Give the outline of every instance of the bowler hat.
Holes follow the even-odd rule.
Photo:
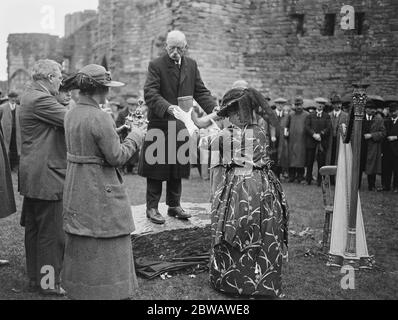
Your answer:
[[[342,103],[342,101],[340,95],[336,95],[338,94],[335,95],[331,97],[331,101],[332,105],[334,103]]]
[[[366,103],[365,108],[373,109],[377,109],[377,105],[376,104],[373,100],[368,100]]]
[[[396,102],[392,102],[391,104],[390,102],[389,108],[390,112],[394,112],[394,111],[398,110],[398,103]]]
[[[294,104],[296,105],[300,105],[303,104],[303,98],[300,96],[296,96],[294,100]]]
[[[10,91],[8,95],[9,98],[17,98],[18,96],[18,94],[14,91]]]

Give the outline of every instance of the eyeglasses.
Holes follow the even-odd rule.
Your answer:
[[[172,51],[178,50],[176,51],[180,52],[183,52],[186,48],[186,46],[180,47],[182,46],[166,46],[167,50]]]

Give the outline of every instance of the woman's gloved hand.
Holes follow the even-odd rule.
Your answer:
[[[194,123],[192,119],[192,113],[193,109],[192,108],[187,112],[183,111],[181,108],[177,107],[174,110],[174,117],[184,123],[188,131],[190,136],[191,136],[195,133],[194,132],[199,130],[197,126]]]

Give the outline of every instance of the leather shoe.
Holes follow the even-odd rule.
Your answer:
[[[42,289],[40,290],[40,294],[47,296],[57,296],[61,297],[66,295],[66,291],[58,284],[57,286],[56,284],[54,289]]]
[[[159,209],[149,208],[151,209],[147,209],[146,212],[147,218],[151,220],[151,222],[155,223],[156,224],[164,224],[165,222],[165,220],[158,210]]]
[[[169,216],[174,217],[178,219],[182,219],[185,220],[191,218],[191,215],[187,213],[180,207],[169,207],[167,212]]]

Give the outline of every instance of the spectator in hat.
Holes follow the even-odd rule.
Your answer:
[[[276,128],[276,139],[273,145],[276,151],[275,153],[276,157],[273,159],[274,163],[273,168],[274,172],[279,180],[281,175],[283,168],[289,168],[288,161],[288,140],[285,134],[285,130],[288,126],[289,115],[284,113],[283,109],[287,101],[285,98],[279,98],[273,101],[277,108],[274,110],[276,117],[278,121],[278,128]]]
[[[367,175],[368,185],[368,191],[376,191],[376,175],[381,173],[382,142],[386,135],[386,130],[383,119],[379,114],[376,114],[377,106],[370,99],[365,106],[365,116],[362,122],[362,134],[361,155],[359,181],[359,188],[361,187],[362,175],[364,171]]]
[[[61,288],[61,270],[63,261],[65,236],[62,228],[63,218],[63,193],[66,168],[66,149],[64,129],[64,120],[67,109],[57,101],[56,96],[63,78],[61,73],[62,67],[55,60],[37,60],[32,69],[32,81],[27,87],[21,97],[21,108],[19,118],[21,129],[21,154],[19,172],[19,192],[24,196],[21,217],[21,223],[25,228],[25,242],[27,273],[29,278],[29,290],[39,290],[42,294],[59,295],[64,295],[65,291]],[[54,276],[55,286],[40,287],[42,276],[42,269],[45,265],[52,268]]]
[[[317,103],[316,112],[312,113],[306,118],[305,127],[307,136],[306,137],[306,183],[311,186],[312,180],[313,165],[316,158],[318,167],[317,182],[319,187],[321,183],[321,177],[319,170],[326,162],[326,151],[327,153],[329,135],[331,130],[331,123],[330,116],[324,111],[325,103],[318,99]]]
[[[289,182],[294,182],[296,179],[299,184],[303,181],[304,177],[305,168],[306,162],[306,138],[305,123],[306,119],[309,115],[307,111],[303,110],[303,99],[301,96],[297,96],[294,101],[295,108],[293,112],[289,115],[288,126],[285,134],[289,139]]]
[[[382,168],[383,172],[382,177],[383,191],[389,191],[391,188],[391,181],[393,178],[392,184],[394,193],[398,193],[398,102],[394,102],[390,104],[390,112],[391,116],[386,122],[386,147],[383,152],[383,161]]]
[[[130,234],[134,231],[134,226],[129,199],[120,176],[116,168],[125,164],[139,149],[142,144],[144,134],[141,128],[134,126],[122,144],[115,130],[115,124],[111,117],[100,109],[100,105],[104,103],[111,87],[119,87],[125,84],[111,80],[111,75],[103,66],[92,64],[84,67],[71,78],[71,85],[80,90],[78,106],[66,114],[65,122],[65,132],[68,155],[64,197],[64,229],[66,233],[66,243],[63,279],[69,298],[80,299],[102,300],[131,298],[137,285]]]
[[[21,156],[21,132],[19,120],[20,111],[20,107],[18,103],[18,94],[13,91],[8,94],[8,102],[6,102],[0,106],[0,129],[2,130],[7,153],[9,159],[11,170],[16,170],[18,169],[20,154]]]
[[[342,104],[341,97],[337,94],[331,97],[331,102],[333,110],[329,114],[331,121],[331,133],[329,137],[328,147],[326,160],[326,164],[337,165],[338,154],[339,150],[339,141],[342,136],[342,124],[348,126],[348,122],[349,118],[348,114],[342,110]],[[334,184],[334,176],[331,176],[331,183]]]

